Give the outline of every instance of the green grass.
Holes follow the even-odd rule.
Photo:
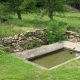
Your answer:
[[[75,26],[76,27],[80,25],[80,14],[78,13],[66,13],[62,15],[56,14],[55,19],[56,20],[60,22],[60,21],[64,23],[64,22],[68,24],[68,25]]]
[[[49,27],[49,23],[50,23],[49,17],[46,15],[42,19],[40,19],[40,16],[37,16],[36,14],[22,14],[22,18],[24,19],[21,21],[21,24],[18,24],[18,23],[17,24],[14,22],[14,19],[12,23],[15,23],[15,25],[20,26],[20,27],[34,27],[34,28],[46,28],[46,27]],[[72,26],[79,26],[80,25],[80,13],[78,12],[77,13],[70,13],[70,12],[66,12],[66,13],[55,13],[53,17],[55,21],[62,22],[62,23],[67,23],[68,25],[72,25]],[[17,20],[20,21],[20,20],[17,19],[17,16],[15,15],[14,18],[16,18]],[[19,23],[20,23],[20,22]]]
[[[16,34],[18,34],[22,32],[22,30],[20,29],[16,30],[10,27],[6,27],[2,26],[1,28],[0,26],[0,38],[4,37],[5,35],[5,37],[12,36]]]
[[[49,17],[47,15],[43,15],[45,16],[41,18],[41,16],[37,14],[22,14],[22,20],[17,19],[17,15],[14,15],[12,19],[11,19],[5,23],[1,23],[0,28],[3,27],[2,31],[0,31],[0,35],[1,33],[0,37],[3,37],[9,35],[14,35],[18,33],[24,32],[25,30],[25,32],[29,30],[40,29],[41,28],[45,28],[49,27],[51,23]],[[70,26],[74,27],[74,28],[73,27],[74,31],[80,32],[80,13],[78,12],[74,13],[66,12],[67,13],[62,13],[58,14],[60,13],[55,13],[53,17],[54,19],[54,21],[59,22],[59,24],[62,28],[66,29],[66,27],[70,27]],[[8,27],[5,29],[6,26],[10,26]],[[12,24],[13,27],[11,27]],[[74,29],[76,28],[77,28],[79,29]]]
[[[0,50],[0,80],[80,80],[80,62],[79,60],[75,60],[66,64],[67,65],[64,65],[61,67],[51,70],[43,70],[36,67],[28,63],[24,62],[24,61],[19,59],[15,57],[10,54],[7,54]]]

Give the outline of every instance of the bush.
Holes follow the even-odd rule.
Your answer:
[[[67,38],[63,29],[59,26],[58,22],[51,22],[49,27],[47,28],[46,35],[46,40],[48,44],[55,43],[53,42],[58,42],[64,40],[68,39]]]

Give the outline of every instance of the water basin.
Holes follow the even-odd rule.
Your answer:
[[[80,53],[77,53],[77,52],[66,49],[61,49],[47,54],[45,55],[44,55],[31,59],[28,60],[36,64],[37,64],[46,68],[51,68],[55,66],[65,62],[74,58],[80,56]]]

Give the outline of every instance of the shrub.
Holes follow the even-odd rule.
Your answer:
[[[49,27],[47,28],[46,35],[46,40],[48,44],[55,43],[53,42],[58,42],[64,40],[68,39],[67,38],[63,29],[59,26],[58,22],[51,22]]]

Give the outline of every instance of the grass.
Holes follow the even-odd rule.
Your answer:
[[[12,25],[6,25],[8,24],[5,25],[1,24],[0,27],[0,38],[4,37],[13,36],[20,33],[28,31],[31,31],[35,29],[33,28],[20,27]]]
[[[62,15],[59,15],[59,14],[55,16],[55,20],[60,21],[58,22],[62,21],[60,22],[65,22],[69,25],[74,26],[76,27],[80,25],[80,14],[78,13],[66,13]]]
[[[40,16],[39,15],[37,16],[36,14],[22,14],[22,18],[24,19],[21,21],[22,23],[21,23],[22,25],[20,25],[15,23],[17,25],[21,27],[34,27],[34,28],[45,28],[45,27],[48,27],[50,22],[49,17],[46,15],[44,17],[40,19]],[[68,23],[68,25],[72,25],[72,26],[79,26],[80,25],[80,13],[78,12],[77,13],[70,13],[70,12],[66,12],[66,13],[56,13],[54,14],[54,20],[58,21],[58,22]],[[16,18],[19,21],[17,18],[16,14],[14,18]],[[13,23],[13,22],[12,23]],[[23,24],[24,23],[24,24]]]
[[[18,33],[21,33],[25,31],[25,32],[31,30],[40,29],[41,28],[45,28],[49,27],[51,23],[48,16],[47,15],[43,15],[45,16],[41,18],[41,16],[37,14],[22,14],[22,20],[18,20],[17,17],[17,15],[14,15],[12,19],[11,19],[5,23],[1,23],[0,28],[0,30],[3,26],[3,28],[0,32],[1,36],[0,34],[0,37],[3,37],[9,35],[14,35]],[[73,28],[74,30],[74,31],[77,30],[75,31],[80,32],[80,13],[79,12],[75,13],[73,13],[67,12],[62,14],[56,13],[55,13],[53,17],[54,19],[54,21],[59,22],[59,24],[62,28],[66,29],[66,27],[71,27],[69,26],[75,27]],[[74,28],[75,28],[79,28],[77,29],[75,29]],[[7,28],[6,26],[7,26],[8,26]],[[5,30],[5,26],[6,28]]]
[[[51,70],[42,70],[28,63],[24,62],[24,61],[19,59],[15,57],[10,54],[7,54],[0,50],[0,80],[80,80],[80,62],[79,60],[75,60],[66,64],[67,65],[64,65],[61,67]]]

